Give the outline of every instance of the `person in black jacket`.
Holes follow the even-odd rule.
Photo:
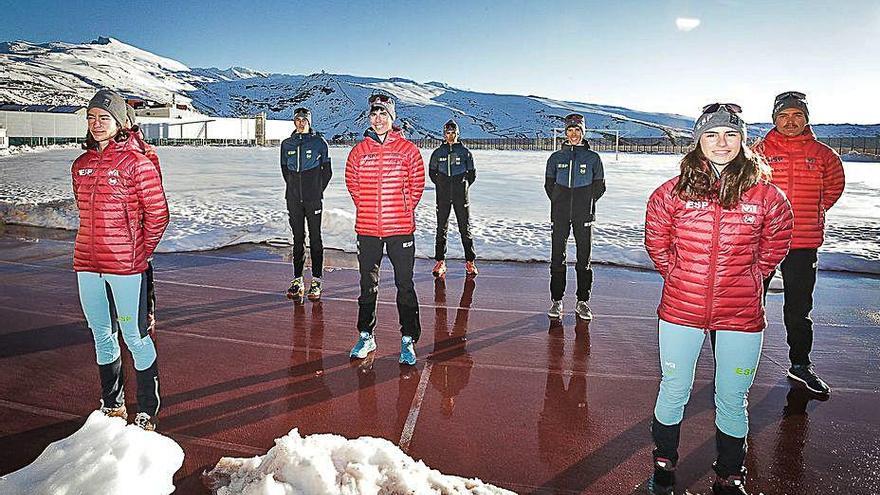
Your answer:
[[[281,145],[281,169],[286,185],[286,199],[290,225],[293,233],[293,255],[294,277],[287,291],[287,297],[291,299],[301,299],[305,293],[303,278],[306,223],[308,230],[312,272],[312,278],[307,297],[313,301],[319,300],[322,292],[323,250],[321,235],[321,220],[323,193],[330,181],[332,174],[327,142],[321,135],[312,129],[312,118],[310,110],[301,107],[294,110],[294,120],[295,130],[290,137],[284,140]]]
[[[566,285],[566,248],[570,232],[573,230],[576,243],[577,256],[575,268],[577,276],[577,298],[576,315],[583,320],[592,320],[592,314],[588,304],[592,287],[593,273],[590,266],[592,226],[595,219],[595,203],[606,191],[603,165],[600,156],[591,150],[584,138],[585,130],[584,117],[579,114],[569,114],[565,119],[567,141],[563,144],[562,149],[554,152],[547,161],[545,180],[545,191],[551,203],[552,249],[550,270],[551,274],[550,285],[552,304],[547,316],[554,318],[562,318],[562,302]]]
[[[444,126],[444,137],[446,141],[432,153],[429,164],[429,178],[435,185],[437,204],[437,227],[435,249],[435,257],[436,263],[433,269],[433,276],[438,277],[444,276],[447,270],[445,259],[446,253],[448,224],[450,212],[454,208],[459,231],[465,255],[465,267],[468,277],[475,277],[478,273],[475,263],[475,255],[470,227],[469,189],[476,177],[472,154],[459,140],[459,129],[455,120],[449,120]]]

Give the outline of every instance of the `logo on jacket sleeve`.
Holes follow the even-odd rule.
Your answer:
[[[94,169],[90,168],[84,168],[86,169],[81,169],[77,171],[78,175],[83,176],[91,175],[94,171]]]
[[[758,205],[754,204],[750,204],[744,203],[741,206],[743,212],[746,213],[757,213],[758,209]]]

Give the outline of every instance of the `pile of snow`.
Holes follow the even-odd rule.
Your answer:
[[[408,456],[388,440],[370,437],[362,437],[351,440],[333,434],[318,434],[302,437],[294,428],[289,434],[275,441],[275,446],[264,455],[249,459],[239,458],[222,458],[214,469],[205,475],[209,487],[218,495],[331,494],[347,495],[362,494],[511,494],[512,492],[484,483],[478,479],[468,479],[443,474]]]
[[[50,444],[33,463],[0,479],[0,493],[78,494],[82,493],[163,495],[172,493],[175,488],[172,481],[174,473],[181,467],[184,456],[182,449],[171,439],[154,432],[147,432],[134,425],[128,425],[120,418],[109,418],[96,410],[90,415],[82,428],[69,437]]]

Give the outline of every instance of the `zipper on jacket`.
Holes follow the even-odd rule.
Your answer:
[[[453,149],[453,148],[452,144],[448,144],[449,149],[447,155],[447,176],[451,184],[452,175],[451,170],[451,160]]]
[[[710,249],[710,254],[709,267],[707,308],[706,319],[704,330],[708,333],[712,318],[715,283],[715,279],[717,270],[718,246],[720,235],[720,211],[721,207],[719,202],[715,202],[713,212],[713,219],[712,242]]]
[[[379,173],[377,177],[377,200],[378,204],[377,207],[377,229],[378,237],[383,237],[382,206],[382,196],[381,179],[384,175],[383,169],[384,159],[384,143],[379,143]],[[388,136],[386,135],[386,141]]]
[[[303,194],[302,175],[301,153],[302,149],[302,141],[303,139],[301,135],[297,147],[297,169],[299,181],[300,196],[299,197],[300,201],[304,200]]]
[[[791,154],[788,154],[787,158],[788,164],[787,170],[788,174],[788,190],[787,195],[793,210],[795,202],[794,199],[795,186],[794,161]]]
[[[95,198],[97,190],[99,177],[98,168],[96,167],[94,173],[94,178],[92,182],[92,188],[89,201],[90,227],[90,259],[92,268],[97,268],[95,253]],[[103,159],[103,157],[99,155],[99,159],[98,164],[100,165]]]
[[[574,214],[573,209],[573,202],[574,194],[572,184],[572,171],[574,164],[576,156],[575,149],[573,145],[571,147],[571,156],[569,164],[569,171],[568,175],[569,179],[568,181],[570,205],[569,206],[569,221],[573,221]]]

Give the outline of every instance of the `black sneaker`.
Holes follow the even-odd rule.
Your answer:
[[[817,376],[813,369],[812,365],[792,365],[787,374],[789,378],[796,380],[804,384],[808,390],[817,394],[824,395],[830,394],[831,389],[822,379]]]
[[[712,487],[713,495],[749,495],[745,487],[745,477],[742,475],[732,475],[725,478],[717,478]]]
[[[675,474],[673,465],[670,460],[663,458],[654,458],[654,471],[652,476],[647,481],[646,485],[648,493],[652,495],[674,495]]]

